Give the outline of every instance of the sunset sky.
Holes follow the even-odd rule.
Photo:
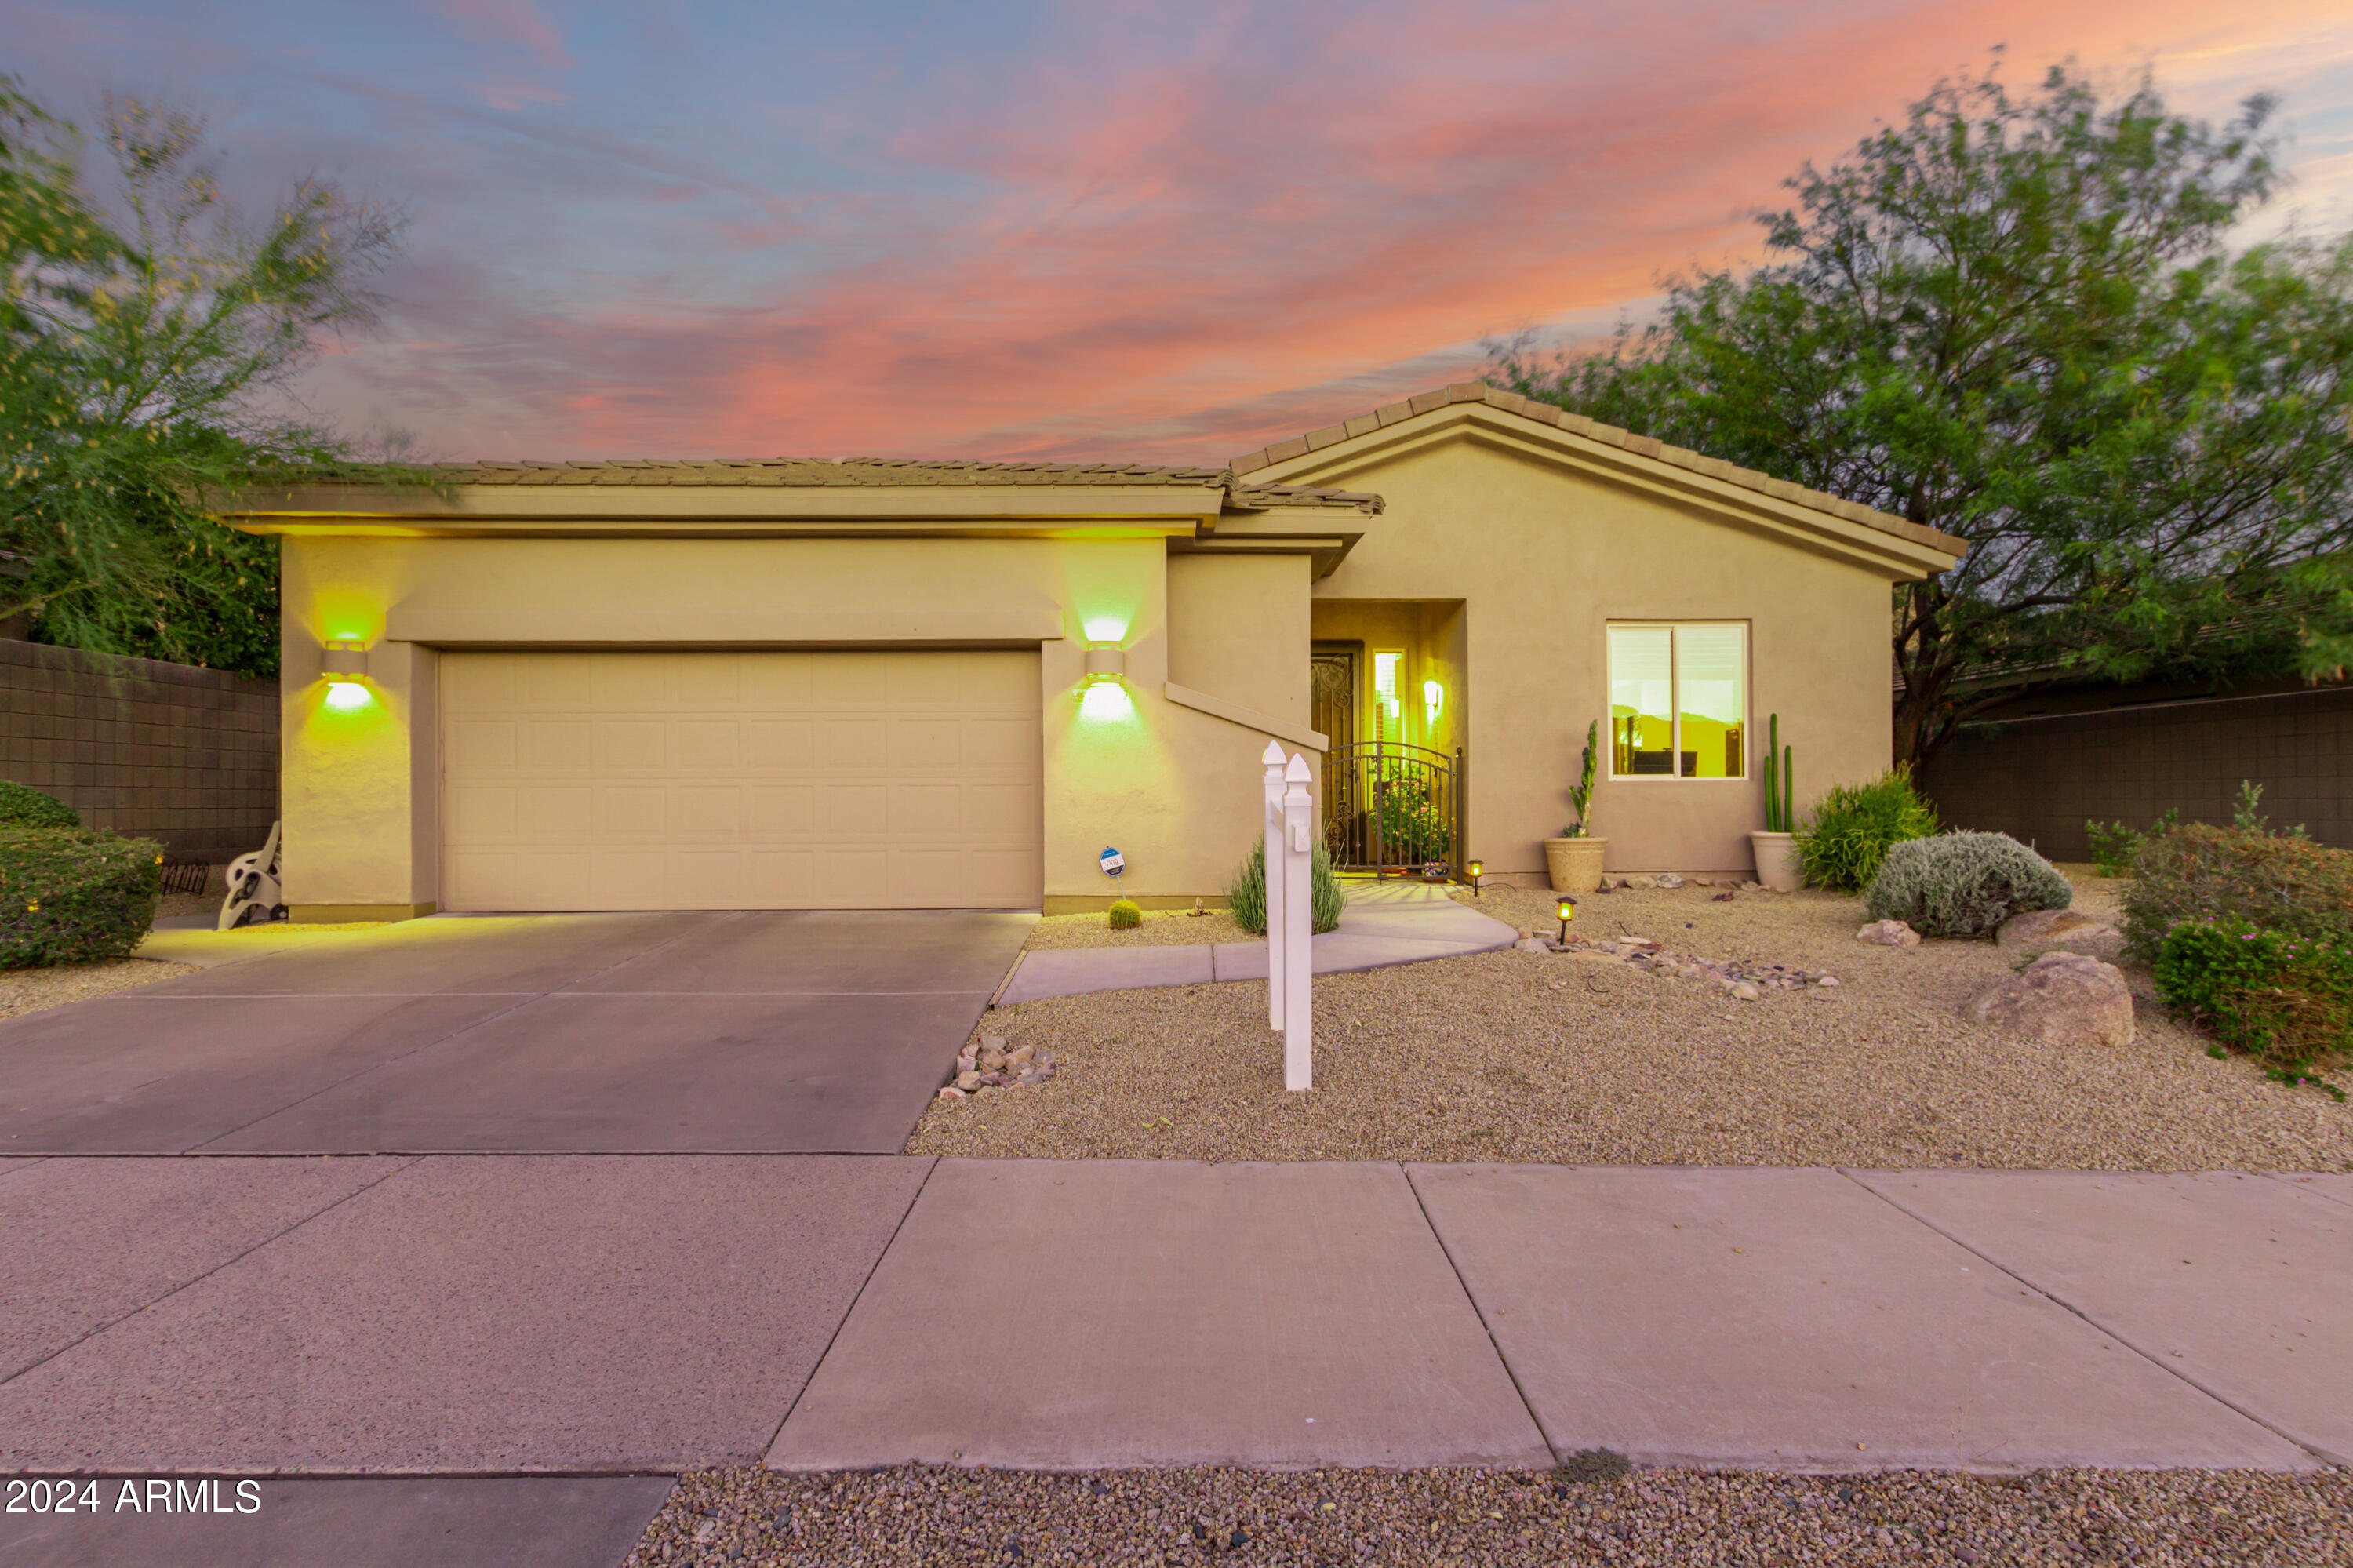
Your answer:
[[[90,122],[103,90],[167,98],[211,118],[228,186],[255,206],[307,172],[411,215],[378,328],[334,345],[301,388],[314,412],[356,437],[405,429],[426,457],[908,455],[1213,461],[1476,370],[1485,338],[1534,327],[1572,342],[1653,307],[1663,274],[1755,256],[1754,210],[1806,159],[1832,159],[1944,75],[1974,70],[2000,43],[2015,82],[2065,57],[2116,83],[2148,68],[2177,107],[2218,119],[2260,87],[2283,94],[2295,183],[2255,228],[2353,228],[2353,11],[2336,0],[1799,0],[1795,3],[1405,0],[585,5],[560,0],[0,2],[0,64],[56,111]]]

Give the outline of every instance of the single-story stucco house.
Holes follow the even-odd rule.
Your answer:
[[[1119,893],[1161,907],[1219,896],[1260,828],[1261,755],[1270,736],[1318,766],[1329,842],[1344,864],[1484,862],[1488,875],[1542,884],[1541,840],[1561,832],[1589,725],[1604,736],[1593,818],[1614,871],[1749,872],[1767,715],[1794,749],[1799,800],[1889,764],[1889,585],[1949,568],[1964,546],[1928,528],[1476,385],[1455,385],[1212,468],[846,460],[473,464],[440,470],[435,487],[371,485],[364,475],[248,498],[233,520],[283,537],[283,883],[296,919],[332,920],[462,911],[841,907],[1099,908]]]

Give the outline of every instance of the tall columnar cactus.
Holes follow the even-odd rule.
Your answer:
[[[1768,745],[1765,760],[1767,832],[1794,832],[1794,789],[1793,747],[1781,747],[1778,737],[1778,713],[1768,720]]]
[[[1568,794],[1577,815],[1577,821],[1565,831],[1564,837],[1590,837],[1589,805],[1597,774],[1599,726],[1597,720],[1589,724],[1582,758],[1580,781],[1569,789]]]

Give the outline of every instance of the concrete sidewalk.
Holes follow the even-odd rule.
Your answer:
[[[396,1159],[0,1159],[0,1224],[29,1266],[0,1280],[0,1469],[26,1473],[325,1476],[661,1473],[759,1457],[798,1470],[925,1462],[974,1466],[1536,1466],[1597,1446],[1650,1463],[1800,1470],[2075,1466],[2305,1468],[2353,1462],[2352,1177],[1291,1163],[943,1160],[849,1156],[439,1156]]]
[[[1318,975],[1367,969],[1510,948],[1517,930],[1452,900],[1441,885],[1400,882],[1348,884],[1348,901],[1335,930],[1312,938],[1312,971]],[[1024,954],[998,1001],[1005,1004],[1094,991],[1266,979],[1268,949],[1262,942],[1030,950]]]

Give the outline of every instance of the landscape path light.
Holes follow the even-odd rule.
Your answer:
[[[1556,912],[1560,926],[1559,941],[1564,948],[1567,945],[1569,924],[1575,917],[1577,906],[1574,896],[1564,895],[1557,901]]]
[[[1483,862],[1473,858],[1466,863],[1465,874],[1469,880],[1475,896],[1480,893],[1480,880],[1483,874]]]

